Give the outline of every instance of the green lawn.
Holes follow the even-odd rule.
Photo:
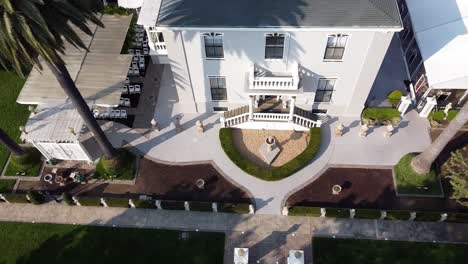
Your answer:
[[[7,193],[12,191],[14,186],[16,182],[16,180],[10,179],[5,180],[1,179],[0,182],[0,193]]]
[[[435,171],[433,168],[430,173],[424,175],[420,175],[414,172],[410,165],[412,158],[417,154],[411,153],[404,156],[394,168],[395,170],[395,176],[397,185],[397,189],[399,194],[407,194],[430,195],[438,195],[442,194],[440,183]]]
[[[22,263],[46,263],[50,264],[57,263],[79,264],[86,263],[110,263],[114,264],[121,263],[170,263],[217,264],[223,262],[224,242],[224,233],[190,232],[187,239],[182,239],[179,231],[148,229],[118,228],[43,224],[0,223],[0,263],[5,264]]]
[[[349,264],[449,264],[459,264],[466,263],[468,256],[468,245],[440,244],[412,242],[392,241],[361,240],[349,239],[314,238],[313,243],[314,264],[340,264],[344,263]]]
[[[16,103],[17,97],[25,81],[19,77],[14,73],[0,71],[0,127],[9,135],[16,140],[18,140],[20,135],[19,126],[24,125],[28,119],[29,113],[28,106],[24,105],[20,105]],[[8,158],[9,152],[3,145],[0,145],[0,168],[2,170]]]

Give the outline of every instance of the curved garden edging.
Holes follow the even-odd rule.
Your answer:
[[[285,178],[295,173],[307,165],[315,156],[320,149],[321,145],[321,128],[310,128],[310,139],[306,149],[300,154],[285,164],[279,167],[266,168],[262,168],[245,158],[233,144],[232,135],[232,130],[229,128],[221,128],[219,134],[221,145],[225,153],[233,163],[245,172],[257,178],[267,181],[277,181]]]

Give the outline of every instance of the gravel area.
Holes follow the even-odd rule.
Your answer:
[[[268,166],[279,167],[286,163],[304,151],[308,143],[309,137],[308,133],[291,131],[271,130],[260,130],[238,129],[233,129],[233,136],[234,144],[242,154],[254,163],[262,167],[270,167]],[[264,142],[267,136],[273,136],[275,139],[281,151],[280,152],[271,165],[268,165],[264,160],[260,153],[259,149]]]

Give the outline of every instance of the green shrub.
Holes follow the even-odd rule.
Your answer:
[[[73,202],[72,195],[70,194],[71,193],[66,192],[62,193],[62,198],[65,203],[70,206],[71,206],[75,205],[74,200]]]
[[[367,219],[379,219],[381,215],[381,211],[376,209],[355,209],[355,216],[356,218]]]
[[[5,198],[11,203],[29,203],[29,201],[27,199],[25,194],[4,194]]]
[[[100,198],[96,197],[78,197],[78,202],[83,206],[102,206],[100,202]]]
[[[118,154],[116,158],[108,159],[103,155],[100,159],[96,166],[95,178],[111,179],[126,180],[130,180],[134,179],[136,171],[136,161],[137,157],[127,150],[123,148],[116,149]]]
[[[288,215],[293,216],[310,216],[317,217],[321,216],[321,208],[319,207],[315,207],[297,206],[291,206],[288,211]]]
[[[43,195],[38,192],[33,190],[29,190],[27,194],[27,195],[29,198],[31,203],[36,205],[41,204],[45,201],[45,199]]]
[[[433,111],[428,115],[428,119],[431,120],[436,121],[440,121],[444,120],[445,116],[445,114],[444,110],[439,110],[437,111]],[[450,121],[454,119],[460,110],[453,110],[449,110],[446,120]]]
[[[410,217],[410,212],[408,211],[398,211],[394,210],[396,211],[387,211],[387,215],[386,219],[391,220],[408,220]]]
[[[191,201],[190,204],[190,210],[193,211],[211,212],[213,211],[212,207],[212,203],[208,202],[195,202]]]
[[[152,209],[156,208],[153,200],[138,200],[134,199],[136,200],[132,200],[136,208],[143,208]]]
[[[402,96],[403,96],[403,92],[399,90],[393,90],[387,95],[387,99],[389,100],[393,107],[396,107],[400,101]]]
[[[16,180],[14,179],[0,179],[0,193],[8,193],[12,191],[14,187],[15,183],[16,185]]]
[[[129,199],[125,198],[105,198],[105,200],[106,204],[110,207],[118,207],[129,208]]]
[[[415,221],[437,221],[441,219],[441,213],[431,212],[416,212],[416,216]]]
[[[184,205],[184,201],[177,201],[163,200],[162,199],[161,204],[162,209],[167,210],[183,210],[185,209]]]
[[[244,214],[248,214],[249,212],[249,204],[243,203],[218,203],[218,211],[220,212],[235,213]]]
[[[38,176],[40,172],[42,165],[42,155],[36,148],[29,147],[24,148],[25,154],[20,156],[17,156],[12,154],[10,158],[10,162],[5,172],[5,175],[10,176],[15,176],[17,172],[25,173],[25,176]]]
[[[233,143],[232,134],[232,130],[229,128],[222,128],[219,135],[222,148],[231,161],[248,174],[267,181],[273,181],[280,180],[287,177],[303,168],[306,165],[313,159],[320,148],[321,142],[321,128],[310,128],[310,137],[308,145],[304,151],[293,159],[285,164],[279,167],[262,168],[253,163],[241,154]]]
[[[462,223],[468,223],[468,214],[466,213],[449,213],[447,217],[447,222]]]
[[[401,160],[396,164],[394,168],[397,190],[399,194],[407,194],[430,195],[438,195],[442,194],[441,187],[435,170],[433,167],[431,171],[427,174],[422,175],[415,173],[411,166],[411,161],[417,154],[413,153],[409,153],[401,158]]]
[[[343,218],[348,218],[350,217],[350,213],[349,209],[345,208],[326,208],[326,217]]]
[[[107,5],[105,6],[103,11],[105,15],[112,15],[123,16],[127,16],[131,14],[131,11],[130,11],[125,8],[115,5]]]
[[[391,124],[395,126],[399,123],[401,119],[400,117],[400,113],[397,109],[393,108],[367,108],[362,112],[361,119],[361,120],[363,124],[367,124],[371,126],[378,125],[386,125]]]

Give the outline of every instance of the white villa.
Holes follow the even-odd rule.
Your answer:
[[[412,85],[411,92],[413,99],[421,116],[427,116],[434,107],[444,109],[449,103],[452,108],[459,108],[468,100],[468,53],[466,52],[468,45],[468,0],[427,0],[423,1],[417,0],[398,0],[399,6],[404,27],[403,31],[399,33],[406,64]]]
[[[138,24],[143,25],[148,33],[152,63],[169,65],[172,72],[174,88],[177,92],[179,112],[191,113],[224,112],[221,122],[225,126],[244,128],[292,129],[307,129],[320,124],[312,113],[325,113],[332,116],[359,116],[394,33],[403,30],[396,0],[357,0],[353,1],[333,0],[259,0],[255,1],[241,0],[144,0],[140,12]],[[131,1],[118,1],[124,6]]]

